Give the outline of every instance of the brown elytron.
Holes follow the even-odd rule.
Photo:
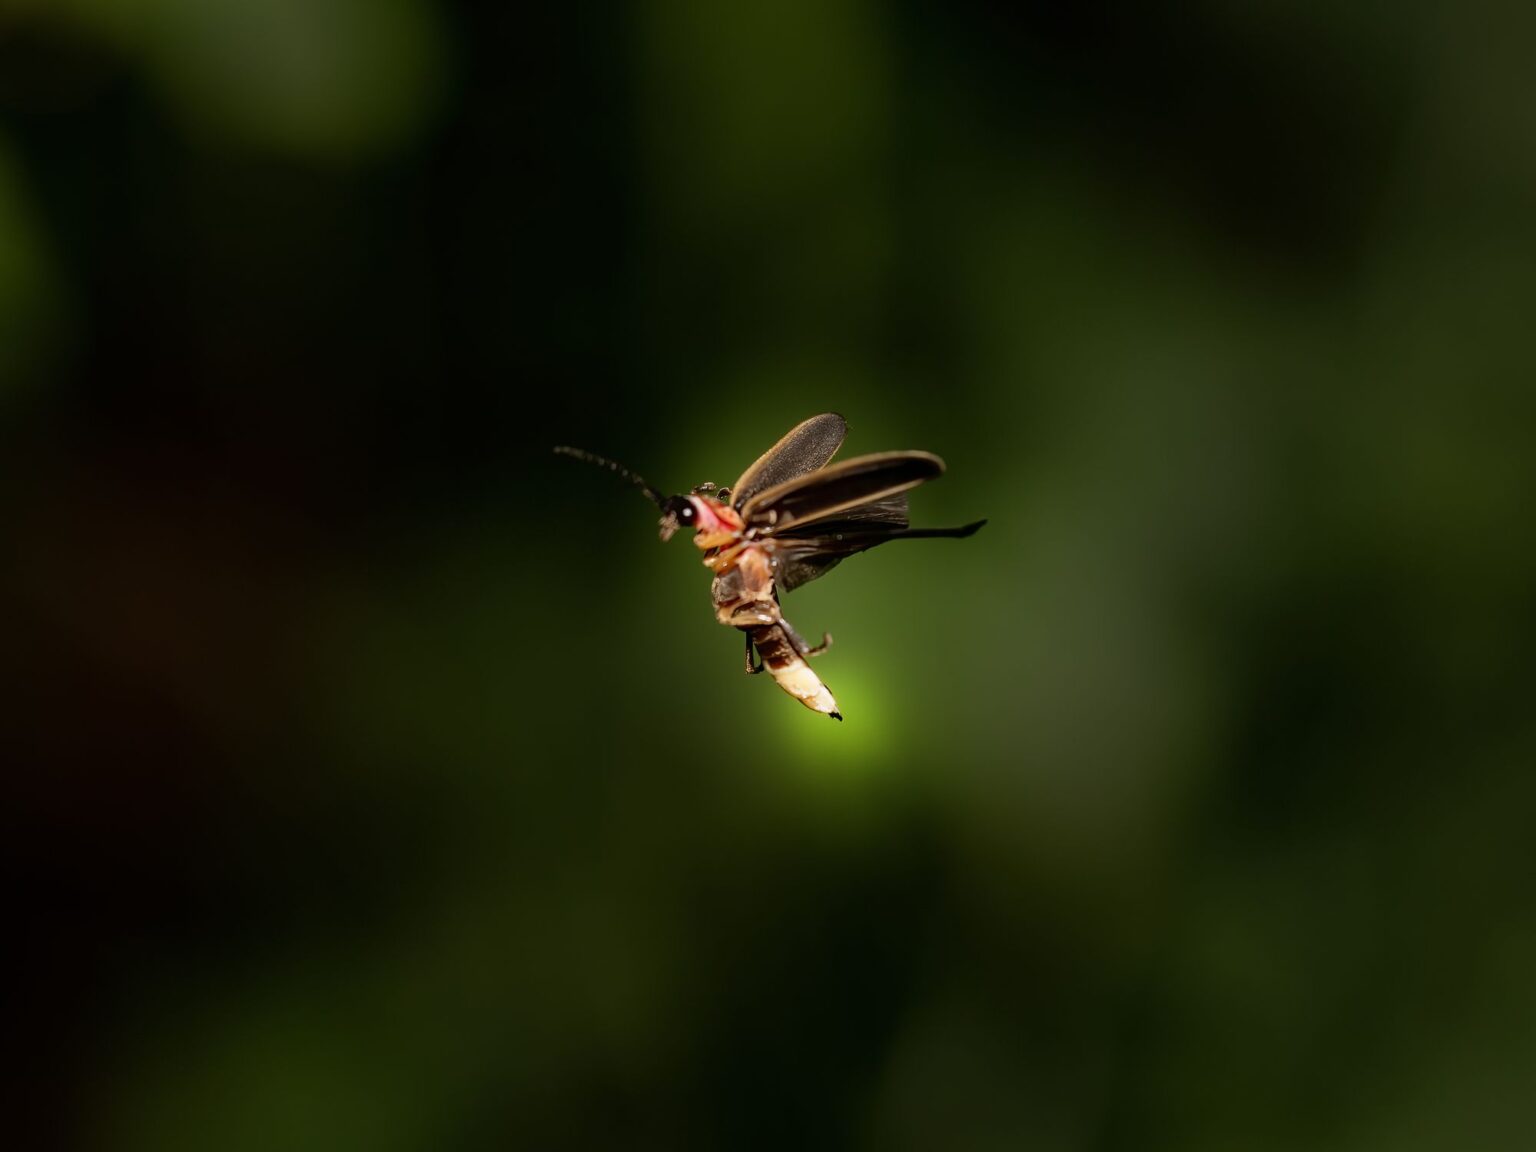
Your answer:
[[[846,557],[894,539],[970,536],[985,520],[950,529],[910,529],[906,496],[911,489],[944,473],[943,460],[927,451],[881,452],[830,463],[847,433],[843,417],[829,412],[799,423],[746,470],[730,490],[702,484],[691,493],[665,499],[644,480],[611,461],[577,449],[558,447],[554,451],[609,468],[642,489],[663,511],[660,536],[665,541],[680,528],[695,528],[694,542],[714,576],[712,597],[718,621],[745,633],[747,673],[768,670],[782,689],[811,709],[842,720],[835,699],[807,662],[830,646],[830,635],[811,647],[783,617],[778,596],[821,576]],[[754,648],[762,663],[753,664]]]

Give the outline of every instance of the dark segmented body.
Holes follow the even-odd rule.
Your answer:
[[[788,637],[782,623],[746,629],[765,666],[782,689],[812,709],[842,720],[841,715],[831,694]]]
[[[842,716],[831,693],[808,664],[781,615],[774,593],[774,564],[768,552],[771,545],[749,545],[738,549],[730,566],[716,577],[711,588],[718,621],[747,633],[758,652],[764,666],[783,690],[811,709],[841,720]]]

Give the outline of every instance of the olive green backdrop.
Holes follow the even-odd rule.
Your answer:
[[[1533,318],[1536,314],[1536,20],[1503,4],[1012,5],[834,2],[434,7],[421,0],[12,0],[0,5],[0,430],[6,867],[15,882],[5,1011],[26,1058],[7,1117],[17,1145],[126,1150],[574,1148],[1325,1150],[1524,1148],[1536,1141],[1536,792]],[[740,638],[715,624],[695,550],[656,542],[654,509],[612,477],[548,453],[559,442],[615,456],[669,492],[734,476],[798,419],[830,409],[849,419],[848,453],[918,447],[944,456],[949,474],[913,495],[917,524],[991,523],[974,539],[889,545],[785,600],[799,630],[837,639],[818,665],[848,719],[832,725],[741,670]]]

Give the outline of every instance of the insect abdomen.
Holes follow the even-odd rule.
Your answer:
[[[768,624],[749,629],[754,644],[764,664],[781,688],[809,708],[838,720],[843,720],[836,702],[830,692],[796,649],[780,625]]]

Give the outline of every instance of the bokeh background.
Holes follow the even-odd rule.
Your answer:
[[[23,1058],[7,1087],[10,1146],[116,1150],[626,1148],[1455,1150],[1536,1147],[1536,547],[1532,526],[1536,270],[1536,10],[1502,3],[982,4],[851,0],[471,7],[413,0],[7,0],[0,4],[0,413],[7,926],[6,1030]],[[734,475],[796,420],[829,409],[849,418],[848,452],[924,447],[946,457],[949,475],[914,496],[920,524],[991,520],[974,539],[890,545],[786,600],[799,629],[838,641],[818,666],[849,719],[831,725],[740,670],[740,638],[715,624],[694,550],[656,543],[653,508],[611,477],[548,453],[564,442],[618,457],[670,492]]]

